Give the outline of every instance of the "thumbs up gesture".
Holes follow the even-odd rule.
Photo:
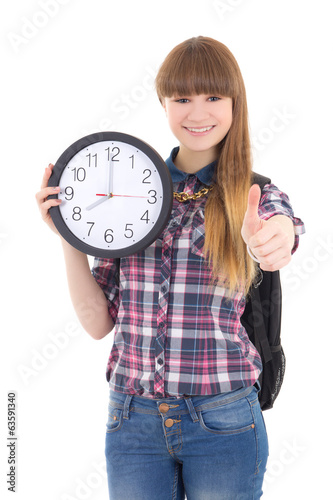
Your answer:
[[[268,221],[259,218],[258,209],[261,195],[261,191],[259,186],[255,184],[251,186],[249,193],[247,209],[244,218],[241,232],[243,239],[252,253],[260,263],[261,269],[267,271],[274,271],[280,269],[290,262],[291,258],[291,251],[294,244],[294,230],[292,221],[287,216],[281,215],[272,216]]]

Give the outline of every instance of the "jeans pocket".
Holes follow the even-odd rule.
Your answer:
[[[253,413],[247,398],[244,398],[229,404],[218,406],[214,408],[199,411],[199,420],[202,428],[208,432],[223,435],[228,435],[241,433],[255,428]]]
[[[108,418],[106,426],[107,428],[106,432],[111,433],[119,430],[121,427],[123,423],[123,410],[120,409],[115,407],[110,404],[109,403],[108,412]]]

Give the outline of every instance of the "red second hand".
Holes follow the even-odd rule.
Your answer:
[[[111,192],[111,195],[105,194],[96,194],[96,196],[110,196],[110,198],[115,197],[129,197],[144,198],[148,198],[145,196],[127,195],[120,195],[112,194]]]

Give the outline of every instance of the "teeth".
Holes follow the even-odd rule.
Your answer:
[[[212,126],[208,126],[210,127],[198,128],[191,128],[187,127],[188,130],[192,132],[197,132],[199,133],[211,130],[214,127]]]

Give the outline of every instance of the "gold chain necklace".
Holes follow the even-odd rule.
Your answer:
[[[213,189],[213,186],[209,186],[211,187],[201,189],[201,190],[196,193],[192,195],[189,194],[184,192],[174,192],[174,197],[178,202],[182,203],[191,200],[195,200],[201,198],[206,195],[210,191]]]

